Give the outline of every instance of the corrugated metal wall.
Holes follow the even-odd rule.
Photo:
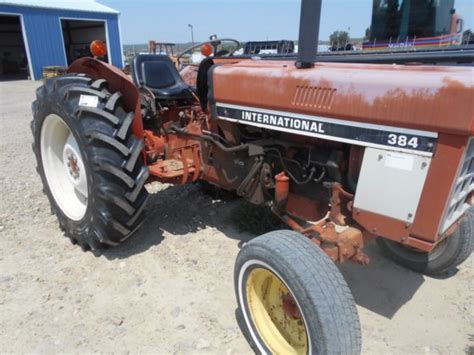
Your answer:
[[[108,39],[112,64],[120,68],[123,68],[122,51],[120,37],[118,18],[118,14],[110,14],[62,10],[22,7],[24,6],[0,5],[0,14],[22,14],[25,31],[24,35],[27,39],[29,50],[31,65],[35,79],[40,79],[42,76],[43,67],[56,65],[63,66],[67,65],[60,21],[60,18],[97,20],[106,20],[106,28],[108,32]]]

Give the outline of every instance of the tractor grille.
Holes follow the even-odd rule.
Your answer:
[[[463,162],[459,173],[454,185],[453,191],[442,227],[441,232],[443,233],[471,207],[466,201],[466,199],[470,193],[474,191],[474,138],[471,138],[469,142]]]

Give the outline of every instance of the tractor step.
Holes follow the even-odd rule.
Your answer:
[[[150,174],[161,179],[172,180],[181,178],[185,178],[187,181],[187,177],[195,172],[195,168],[192,162],[188,161],[186,167],[182,160],[169,159],[171,160],[163,160],[156,163],[150,166],[149,167]]]

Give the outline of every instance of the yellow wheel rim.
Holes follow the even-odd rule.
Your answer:
[[[255,268],[250,273],[247,279],[246,288],[247,305],[250,311],[250,315],[257,330],[266,347],[274,354],[308,354],[308,338],[306,328],[303,317],[294,297],[286,285],[281,281],[279,277],[269,270],[262,268]]]

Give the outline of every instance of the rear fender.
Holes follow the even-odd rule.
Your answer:
[[[109,89],[114,92],[119,91],[121,92],[125,110],[129,112],[132,111],[135,113],[135,117],[132,126],[133,133],[140,139],[144,137],[143,128],[143,124],[141,115],[140,98],[138,89],[128,76],[114,66],[92,58],[80,58],[72,63],[68,69],[68,73],[80,73],[85,74],[91,77],[95,80],[99,79],[103,79],[107,80]]]

